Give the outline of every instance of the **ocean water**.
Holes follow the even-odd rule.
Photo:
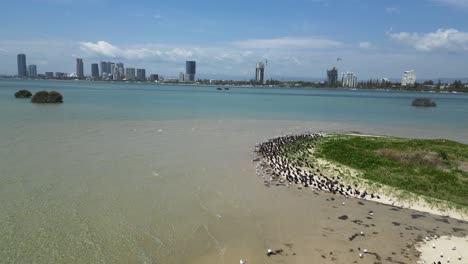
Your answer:
[[[407,92],[361,91],[325,89],[232,88],[228,91],[218,91],[215,87],[69,81],[38,81],[0,80],[0,262],[9,263],[238,263],[239,259],[246,258],[252,263],[264,263],[264,250],[271,245],[294,241],[298,246],[298,256],[306,260],[309,244],[314,244],[313,233],[305,234],[287,227],[310,225],[310,220],[318,225],[329,222],[310,211],[313,194],[298,194],[285,189],[273,190],[264,186],[262,179],[256,175],[252,152],[256,143],[280,134],[309,131],[348,131],[420,138],[445,138],[468,143],[468,96],[463,94],[423,94],[437,101],[437,108],[414,108],[410,106],[412,99],[422,94]],[[64,103],[59,105],[35,105],[26,100],[14,98],[13,93],[19,89],[59,91],[64,97]],[[289,208],[287,214],[279,213],[279,208]],[[330,240],[329,245],[339,242]]]

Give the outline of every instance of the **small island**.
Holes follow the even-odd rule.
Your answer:
[[[15,98],[29,98],[33,95],[32,94],[30,91],[26,90],[20,90],[18,91],[14,94]]]
[[[55,91],[48,92],[46,91],[40,91],[35,94],[34,95],[31,100],[32,103],[38,103],[42,104],[47,103],[54,103],[52,104],[59,103],[63,103],[63,96],[59,93]]]
[[[428,98],[418,98],[414,100],[413,99],[412,106],[419,107],[436,107],[436,104],[432,99]]]
[[[275,138],[256,146],[257,160],[262,172],[270,178],[268,185],[276,185],[293,186],[327,192],[343,196],[369,200],[418,210],[463,219],[468,213],[468,145],[441,139],[412,139],[365,135],[315,134],[302,134]]]

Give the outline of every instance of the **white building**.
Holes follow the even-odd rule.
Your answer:
[[[416,82],[416,72],[413,70],[409,70],[411,71],[405,71],[402,76],[401,85],[402,86],[411,86],[415,84]]]
[[[357,87],[357,77],[354,73],[350,72],[344,72],[342,75],[342,87],[353,88]]]

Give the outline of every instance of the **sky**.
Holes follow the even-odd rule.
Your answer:
[[[46,71],[75,73],[75,57],[83,58],[85,65],[85,75],[90,75],[91,63],[102,61],[123,62],[126,67],[146,68],[147,74],[157,73],[165,77],[174,77],[185,70],[185,60],[197,60],[197,76],[205,78],[231,78],[254,79],[256,61],[267,61],[267,78],[285,80],[291,78],[326,78],[326,69],[336,66],[340,72],[349,71],[356,73],[359,79],[400,78],[403,71],[415,69],[418,77],[427,79],[468,77],[468,0],[248,0],[190,0],[166,1],[152,0],[136,1],[104,0],[37,0],[5,1],[0,6],[0,74],[17,74],[16,54],[26,53],[28,64],[37,64],[39,74]]]

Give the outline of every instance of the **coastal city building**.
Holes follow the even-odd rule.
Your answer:
[[[125,75],[124,70],[124,64],[120,62],[121,63],[114,64],[116,65],[112,67],[112,76],[113,80],[121,80],[123,79]]]
[[[416,72],[413,70],[408,70],[410,71],[405,71],[402,76],[401,85],[402,86],[411,86],[415,84],[416,82]]]
[[[62,72],[56,72],[55,74],[55,78],[60,79],[64,79],[66,76],[66,74]]]
[[[54,75],[53,72],[45,72],[45,78],[49,79],[53,78]]]
[[[256,65],[256,76],[255,80],[258,82],[262,82],[264,81],[264,77],[265,65],[263,62],[258,62]]]
[[[107,74],[105,75],[109,74],[108,62],[102,61],[100,62],[101,70],[101,78],[104,78],[104,74]]]
[[[98,79],[100,75],[99,74],[99,68],[97,63],[93,63],[92,65],[91,63],[91,74],[92,72],[91,76],[95,79]]]
[[[333,69],[327,70],[327,84],[330,86],[336,86],[338,81],[338,71],[335,67],[331,68]]]
[[[355,88],[357,85],[357,77],[354,73],[350,72],[346,72],[342,74],[342,87],[351,88]]]
[[[180,72],[179,75],[178,81],[180,82],[184,82],[185,79],[183,78],[185,77],[183,72]]]
[[[35,65],[29,65],[28,68],[28,76],[31,78],[37,78],[37,66]]]
[[[26,55],[24,54],[19,54],[18,53],[17,58],[18,76],[21,77],[27,77]]]
[[[126,68],[125,71],[125,76],[126,80],[131,80],[131,81],[135,80],[136,76],[135,72],[135,68]]]
[[[185,71],[184,81],[189,82],[193,82],[195,81],[196,67],[196,62],[194,61],[186,61],[186,73]]]
[[[109,62],[108,65],[109,71],[108,75],[109,73],[109,78],[113,79],[111,78],[113,78],[113,74],[115,70],[115,63]]]
[[[145,69],[137,69],[136,71],[136,75],[138,76],[136,76],[138,81],[146,81],[146,73]]]
[[[84,69],[83,60],[81,58],[77,58],[76,61],[76,77],[79,78],[83,78],[84,76]]]
[[[151,74],[150,77],[150,81],[154,82],[155,81],[159,81],[159,75],[157,74]]]

